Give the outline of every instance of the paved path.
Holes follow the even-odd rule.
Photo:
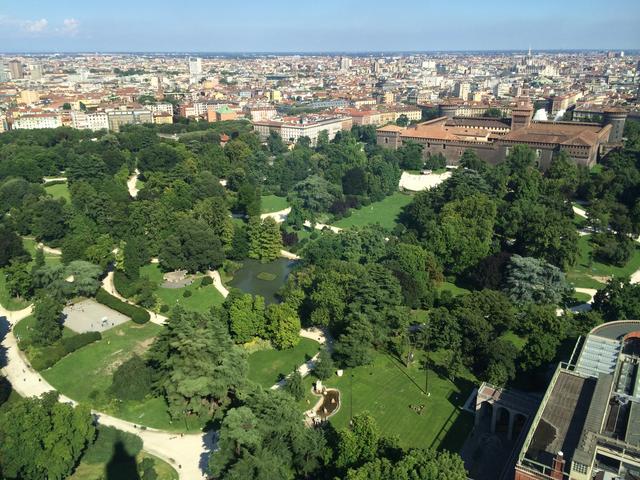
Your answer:
[[[323,345],[326,344],[328,349],[332,350],[333,341],[324,330],[315,327],[307,329],[300,329],[299,336],[311,339]],[[311,358],[311,359],[299,366],[297,370],[304,379],[312,370],[319,356],[319,352]],[[285,385],[287,376],[272,386],[271,389],[273,390],[281,388]]]
[[[67,177],[63,176],[59,176],[57,177],[43,177],[43,180],[45,184],[51,182],[63,181],[67,181]]]
[[[302,257],[300,257],[296,254],[283,249],[281,250],[280,251],[280,256],[287,259],[296,260],[298,260]]]
[[[212,278],[213,282],[213,286],[219,291],[225,299],[229,294],[229,292],[222,282],[219,272],[216,270],[210,270],[206,272],[208,276]]]
[[[594,297],[598,290],[595,289],[578,287],[579,288],[575,288],[576,293],[577,292],[586,294],[590,296],[590,298],[587,302],[571,307],[570,310],[575,313],[587,312],[591,310]]]
[[[214,438],[214,432],[182,435],[149,428],[141,429],[134,424],[97,411],[93,411],[95,417],[99,424],[110,426],[138,435],[142,438],[145,451],[157,456],[170,464],[178,471],[181,480],[206,479],[201,467],[206,467],[208,452],[212,449]],[[17,342],[12,330],[16,323],[32,313],[32,306],[19,311],[8,311],[0,305],[0,317],[6,318],[10,326],[9,330],[2,341],[2,345],[6,350],[6,365],[1,371],[11,383],[15,391],[23,397],[39,396],[46,392],[55,390],[41,375],[32,368],[18,347]],[[76,405],[75,401],[65,396],[60,394],[59,401]]]
[[[274,219],[277,223],[283,223],[286,219],[288,215],[291,211],[291,207],[288,207],[284,209],[279,211],[266,213],[260,215],[260,218],[263,219],[270,217]]]
[[[335,233],[338,233],[342,231],[342,228],[325,224],[320,223],[316,223],[315,225],[315,229],[320,230],[322,230],[326,228],[330,230]],[[306,220],[303,225],[308,228],[311,228],[312,226],[311,222],[308,220]]]
[[[137,182],[138,176],[140,173],[138,168],[136,168],[133,173],[128,179],[127,182],[127,186],[129,193],[132,198],[136,198],[139,191],[137,187]]]
[[[420,174],[412,174],[403,170],[399,184],[400,189],[415,191],[427,190],[435,187],[451,177],[452,172],[448,171],[441,174],[428,174],[424,175]]]
[[[577,215],[583,217],[583,218],[587,218],[587,212],[583,209],[574,205],[572,205],[573,212]]]

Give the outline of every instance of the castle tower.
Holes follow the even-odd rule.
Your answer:
[[[627,116],[627,112],[625,110],[614,108],[609,108],[604,111],[604,124],[611,124],[612,128],[609,137],[609,143],[621,143],[623,138],[624,128]]]
[[[518,98],[516,105],[512,110],[511,126],[511,130],[514,131],[529,126],[534,112],[532,104],[528,98]]]

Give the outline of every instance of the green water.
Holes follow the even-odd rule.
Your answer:
[[[288,275],[297,261],[281,258],[268,263],[262,263],[258,260],[248,259],[244,260],[242,268],[236,271],[233,278],[229,283],[230,286],[255,295],[260,295],[264,297],[266,303],[275,303],[279,301],[276,295],[277,291],[284,285]],[[257,277],[261,273],[267,273],[269,277],[276,277],[272,280],[263,280]]]

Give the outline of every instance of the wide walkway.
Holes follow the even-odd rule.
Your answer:
[[[99,424],[114,427],[140,436],[144,442],[143,449],[169,463],[178,471],[181,480],[206,479],[202,469],[206,467],[209,453],[213,448],[214,432],[182,435],[149,428],[142,430],[135,424],[119,419],[98,411],[93,411]],[[39,373],[32,369],[25,357],[18,347],[17,342],[12,330],[15,324],[32,313],[32,307],[17,311],[8,311],[0,306],[0,321],[5,318],[9,325],[9,329],[1,343],[6,350],[6,365],[2,370],[3,375],[10,381],[15,391],[23,397],[38,396],[46,392],[55,390]],[[58,400],[62,402],[76,404],[73,400],[61,394]]]

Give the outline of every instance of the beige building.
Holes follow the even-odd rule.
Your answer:
[[[333,139],[338,131],[343,130],[343,123],[345,119],[337,117],[314,121],[301,118],[296,120],[282,121],[271,120],[269,121],[253,122],[254,131],[259,134],[262,140],[266,140],[272,131],[278,133],[285,142],[296,143],[299,138],[304,137],[308,137],[311,141],[311,145],[316,145],[319,134],[323,131],[327,131],[329,140]]]
[[[23,104],[28,105],[37,103],[39,100],[39,95],[37,92],[29,90],[24,90],[20,92],[20,93],[17,99],[17,104]]]
[[[71,117],[72,121],[71,126],[76,129],[87,129],[95,131],[106,129],[105,130],[109,129],[109,123],[107,113],[102,112],[71,111]]]
[[[138,109],[136,110],[107,110],[108,121],[109,125],[109,130],[116,132],[119,132],[121,125],[136,124],[153,123],[153,118],[150,110],[142,109]]]
[[[57,128],[62,126],[62,120],[60,114],[53,114],[43,113],[41,114],[30,114],[22,115],[13,121],[12,128],[14,130],[19,130],[24,129],[29,130],[34,129]]]

